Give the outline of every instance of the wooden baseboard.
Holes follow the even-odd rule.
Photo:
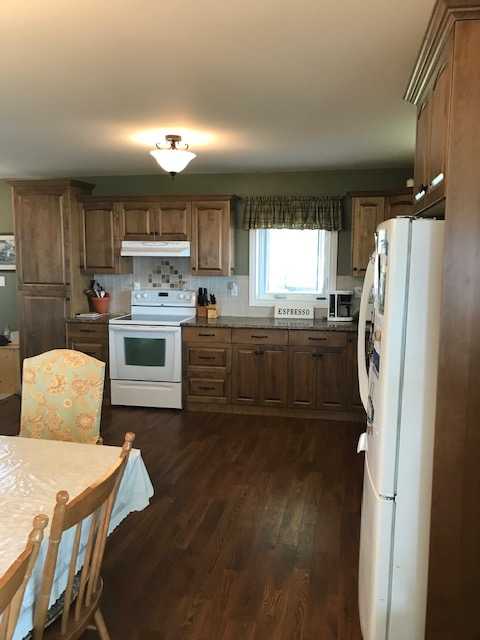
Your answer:
[[[287,408],[267,407],[226,404],[222,404],[203,402],[192,402],[187,401],[185,405],[185,410],[193,412],[210,412],[234,414],[247,415],[263,415],[300,418],[329,420],[343,422],[355,422],[362,423],[365,419],[365,415],[361,410],[349,411],[323,411],[299,410]]]

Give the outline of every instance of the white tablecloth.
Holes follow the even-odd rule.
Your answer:
[[[102,446],[16,437],[0,436],[0,576],[24,549],[35,514],[43,513],[52,517],[56,493],[60,490],[66,490],[72,499],[105,474],[113,465],[120,454],[120,447]],[[139,450],[133,450],[130,455],[111,518],[110,533],[130,512],[144,510],[153,494],[153,488]],[[36,591],[39,587],[48,539],[48,527],[34,572],[27,588],[14,640],[21,640],[32,627],[33,604]],[[68,565],[73,542],[74,528],[64,534],[60,548],[51,604],[63,593],[66,585]],[[85,546],[89,527],[83,526],[82,531],[82,552]],[[79,555],[78,568],[82,566],[83,556],[83,552]]]

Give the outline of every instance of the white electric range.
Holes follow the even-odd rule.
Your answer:
[[[109,333],[111,396],[112,405],[122,405],[167,408],[182,408],[182,382],[181,324],[195,317],[196,296],[194,291],[169,289],[136,289],[131,294],[131,314],[109,320]]]

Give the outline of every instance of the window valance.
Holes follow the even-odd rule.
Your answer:
[[[302,229],[317,229],[329,231],[338,231],[342,229],[343,206],[343,198],[338,196],[251,196],[243,199],[243,225],[245,229],[277,228]]]

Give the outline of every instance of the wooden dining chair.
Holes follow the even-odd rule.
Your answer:
[[[24,360],[23,365],[20,436],[47,439],[61,440],[85,443],[97,443],[100,438],[100,423],[105,373],[105,363],[78,351],[65,349],[56,349]]]
[[[28,538],[26,548],[7,570],[4,575],[0,577],[0,640],[11,640],[14,634],[20,611],[26,586],[35,564],[43,537],[44,530],[48,522],[47,515],[37,515],[33,520],[33,528]]]
[[[126,433],[124,442],[118,462],[114,466],[101,480],[90,486],[70,502],[68,493],[64,490],[57,493],[48,546],[39,593],[35,603],[33,640],[74,640],[80,637],[91,624],[97,630],[101,640],[111,640],[100,607],[100,600],[103,588],[103,583],[100,573],[112,511],[118,490],[135,437],[134,433]],[[63,598],[63,610],[60,618],[50,626],[47,626],[49,605],[56,568],[59,548],[63,533],[71,527],[75,527],[73,544],[68,571],[67,583]],[[76,569],[80,547],[82,528],[89,527],[82,568],[78,577]]]

